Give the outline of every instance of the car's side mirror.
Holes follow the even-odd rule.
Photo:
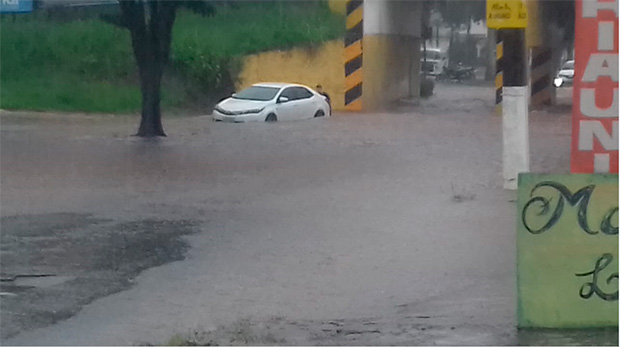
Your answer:
[[[237,94],[235,93],[234,93],[231,95],[233,98],[236,97]]]
[[[281,96],[280,98],[279,96],[278,103],[285,103],[289,101],[289,98],[285,97],[286,96]]]

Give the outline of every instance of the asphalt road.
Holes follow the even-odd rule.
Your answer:
[[[165,119],[168,139],[145,141],[128,136],[138,121],[131,117],[3,113],[1,130],[3,273],[54,273],[58,279],[37,279],[12,289],[14,295],[3,297],[3,344],[108,345],[167,342],[173,335],[207,331],[224,331],[219,341],[241,343],[228,328],[243,326],[248,343],[323,344],[618,344],[617,333],[519,332],[515,329],[515,193],[501,189],[501,122],[493,113],[493,87],[469,87],[449,84],[437,86],[437,96],[415,107],[405,103],[390,113],[337,115],[331,118],[274,124],[224,124],[211,122],[208,117]],[[570,116],[562,106],[553,112],[533,112],[531,118],[532,171],[567,172],[569,163]]]

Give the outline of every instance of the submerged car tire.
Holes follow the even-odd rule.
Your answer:
[[[265,122],[277,122],[277,116],[273,113],[271,113],[266,117]]]
[[[325,115],[324,111],[322,110],[318,110],[314,116],[314,118],[324,117]]]

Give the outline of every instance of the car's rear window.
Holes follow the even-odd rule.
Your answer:
[[[245,89],[233,96],[233,98],[237,99],[248,100],[265,101],[272,100],[276,95],[280,89],[276,87],[252,86],[252,87]]]

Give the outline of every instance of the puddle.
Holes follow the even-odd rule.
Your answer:
[[[158,220],[114,221],[94,217],[89,214],[65,213],[54,213],[38,215],[18,215],[0,218],[2,231],[0,235],[2,246],[12,252],[2,252],[2,272],[0,276],[0,294],[2,301],[0,339],[10,338],[18,333],[48,325],[69,317],[79,311],[82,306],[96,299],[129,288],[132,279],[145,269],[183,259],[188,246],[181,236],[195,233],[198,223],[190,220]]]
[[[39,288],[49,288],[67,282],[76,278],[73,276],[43,276],[41,277],[18,277],[13,280],[4,280],[0,285],[1,291],[4,296],[16,296],[10,294],[15,294],[23,292],[30,289]]]
[[[75,279],[75,276],[48,276],[46,277],[39,277],[21,278],[17,278],[14,282],[14,286],[26,286],[31,287],[46,288],[61,284],[67,281]]]

